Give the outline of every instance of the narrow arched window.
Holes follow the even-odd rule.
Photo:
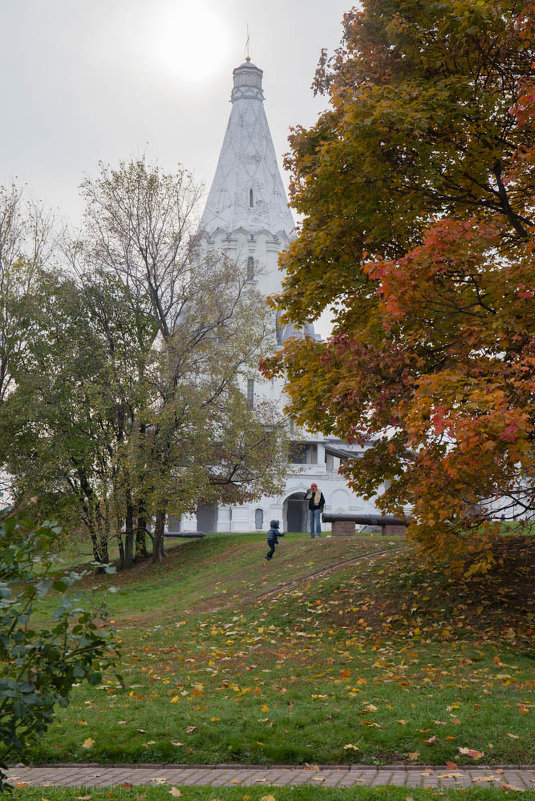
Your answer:
[[[260,530],[263,528],[263,524],[264,514],[262,509],[258,507],[255,511],[255,529]]]
[[[254,277],[254,261],[253,257],[249,256],[247,260],[247,280],[252,280]]]
[[[252,208],[254,207],[254,193],[252,188],[250,188],[249,193],[249,207]]]
[[[254,379],[247,379],[247,401],[249,408],[253,408],[254,402]]]

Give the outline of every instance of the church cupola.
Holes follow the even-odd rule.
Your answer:
[[[262,89],[262,81],[263,71],[257,67],[248,59],[242,64],[233,70],[234,85],[231,95],[231,102],[241,99],[255,99],[263,101],[264,97]]]

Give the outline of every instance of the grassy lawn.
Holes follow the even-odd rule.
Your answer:
[[[80,686],[31,757],[36,763],[53,761],[296,764],[332,763],[487,764],[535,762],[535,665],[533,649],[535,603],[532,590],[535,573],[533,557],[517,551],[501,577],[465,581],[447,579],[441,569],[419,568],[410,545],[376,536],[311,540],[302,535],[287,535],[271,563],[264,562],[265,535],[226,535],[180,544],[160,568],[148,565],[127,574],[87,578],[97,597],[113,583],[120,591],[107,596],[123,646],[124,691],[111,675],[99,689]],[[183,795],[187,798],[244,798],[212,790],[212,795]],[[372,795],[324,795],[324,799],[379,797],[375,789]],[[313,797],[277,790],[277,799]]]
[[[503,801],[511,798],[511,791],[495,788],[479,788],[460,790],[431,790],[408,788],[373,788],[361,787],[342,789],[334,789],[314,787],[221,787],[174,787],[170,786],[148,787],[144,786],[135,788],[16,788],[11,797],[16,801],[166,801],[172,798],[180,798],[184,801]],[[528,791],[518,795],[523,799],[533,798],[534,794]]]
[[[175,787],[167,785],[158,787],[114,788],[99,787],[81,788],[58,787],[32,788],[16,788],[10,797],[16,801],[167,801],[171,798],[180,798],[184,801],[502,801],[511,799],[511,791],[490,787],[480,787],[464,790],[422,790],[409,787],[355,787],[343,789],[315,787]],[[535,797],[528,790],[518,795],[524,799]]]

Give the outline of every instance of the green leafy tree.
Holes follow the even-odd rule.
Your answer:
[[[105,607],[89,610],[80,595],[70,594],[70,589],[81,576],[73,572],[68,573],[56,565],[50,553],[51,545],[59,533],[56,525],[45,523],[38,527],[28,527],[17,513],[4,513],[0,522],[0,769],[10,760],[23,757],[29,746],[42,736],[52,722],[55,706],[67,706],[72,685],[86,679],[92,686],[101,683],[103,670],[112,666],[118,658],[117,646],[107,622],[108,616]],[[5,773],[0,770],[0,791],[6,789]]]
[[[409,530],[426,550],[451,557],[470,549],[480,553],[475,568],[491,566],[492,517],[529,518],[535,513],[534,478],[535,465],[533,385],[535,329],[531,306],[535,290],[533,259],[534,137],[533,112],[534,4],[509,0],[461,0],[449,4],[435,0],[367,0],[344,16],[344,44],[331,60],[324,53],[314,85],[329,96],[331,106],[310,130],[298,129],[291,136],[292,201],[304,218],[297,238],[282,259],[288,276],[277,303],[297,323],[333,305],[335,328],[328,343],[290,342],[284,352],[266,364],[267,371],[287,370],[293,415],[310,427],[368,444],[364,459],[345,464],[345,472],[356,491],[370,497],[381,490],[378,504],[398,514],[411,505],[414,522]]]
[[[207,497],[244,499],[261,484],[268,492],[280,486],[283,469],[282,425],[273,408],[264,407],[263,447],[239,451],[241,457],[237,463],[236,428],[240,422],[242,440],[252,442],[259,433],[258,414],[239,403],[237,389],[241,378],[254,368],[272,330],[263,299],[248,283],[243,271],[226,259],[204,257],[197,249],[195,210],[201,193],[187,172],[181,168],[172,176],[141,161],[121,163],[116,169],[101,165],[100,175],[82,186],[87,205],[79,255],[86,268],[91,264],[117,277],[129,289],[131,296],[153,320],[156,332],[154,346],[159,354],[159,365],[152,379],[157,393],[139,432],[145,435],[145,446],[132,452],[142,454],[138,472],[144,487],[144,511],[154,518],[153,553],[156,561],[164,557],[163,536],[167,513],[192,512]],[[219,464],[226,459],[227,444],[236,469],[227,473],[225,482]]]
[[[194,249],[190,219],[196,195],[185,172],[171,177],[139,161],[112,170],[103,168],[99,179],[84,186],[88,201],[86,225],[79,237],[64,244],[69,270],[40,270],[25,294],[10,300],[10,315],[24,335],[23,348],[12,362],[13,388],[0,408],[0,436],[17,499],[37,494],[40,515],[59,517],[66,528],[82,524],[90,534],[95,561],[108,563],[110,539],[118,545],[121,569],[147,554],[147,538],[152,538],[154,560],[164,558],[164,528],[168,514],[194,513],[199,502],[237,502],[277,490],[285,468],[281,418],[269,403],[250,410],[239,385],[244,375],[254,368],[270,329],[265,303],[234,264],[221,259],[200,261]]]
[[[15,386],[0,409],[1,433],[10,473],[14,476],[13,490],[18,498],[39,495],[38,510],[42,515],[56,516],[67,526],[84,525],[91,537],[95,561],[108,563],[108,545],[111,535],[118,541],[123,567],[132,562],[132,543],[124,540],[121,532],[125,516],[126,492],[124,473],[127,467],[124,449],[139,408],[148,402],[143,381],[143,360],[150,358],[154,333],[149,319],[133,313],[125,298],[125,286],[108,276],[83,276],[78,280],[58,273],[42,271],[29,292],[19,301],[13,314],[25,332],[24,350],[12,367]]]

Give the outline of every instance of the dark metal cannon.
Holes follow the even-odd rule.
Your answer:
[[[391,515],[363,514],[358,514],[344,513],[340,514],[322,513],[322,521],[332,523],[332,532],[333,536],[346,536],[355,534],[355,525],[378,526],[382,528],[382,534],[387,536],[400,535],[405,535],[409,519],[397,518]]]

